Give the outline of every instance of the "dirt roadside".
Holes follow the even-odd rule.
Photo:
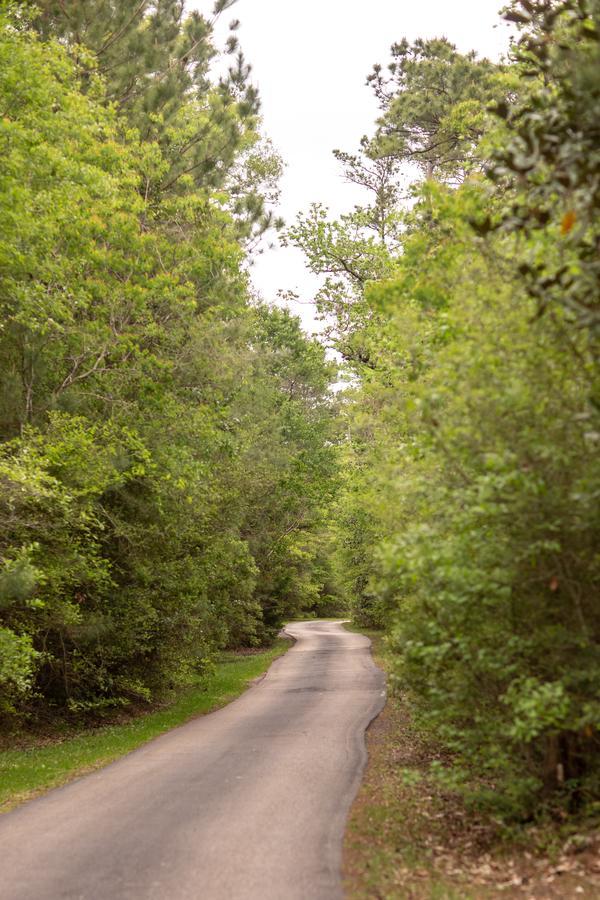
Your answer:
[[[439,757],[411,723],[409,706],[403,697],[391,697],[381,715],[371,725],[366,737],[369,760],[363,782],[350,814],[344,849],[344,878],[348,900],[434,900],[474,900],[491,897],[575,900],[598,900],[600,896],[600,833],[588,830],[567,835],[534,827],[516,835],[508,842],[495,821],[474,815],[454,796],[448,794],[426,774],[432,761]],[[383,664],[375,648],[376,662]]]

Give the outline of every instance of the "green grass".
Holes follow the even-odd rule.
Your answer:
[[[273,661],[291,647],[289,641],[280,639],[269,650],[251,655],[228,654],[217,666],[214,676],[200,685],[190,688],[171,705],[154,712],[144,713],[124,724],[111,725],[84,731],[59,742],[29,748],[0,751],[0,812],[6,812],[17,804],[51,788],[58,786],[82,774],[105,765],[163,733],[186,722],[196,716],[208,713],[225,705],[237,697],[247,688],[250,681],[264,673]]]

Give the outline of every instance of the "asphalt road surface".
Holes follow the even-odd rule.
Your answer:
[[[273,664],[265,678],[228,706],[167,733],[107,767],[33,801],[0,818],[0,897],[4,900],[210,900],[334,900],[343,896],[340,873],[341,847],[346,816],[360,781],[366,757],[363,731],[383,705],[384,677],[372,662],[368,638],[345,631],[341,623],[313,621],[295,624],[285,629],[298,640],[288,653]]]

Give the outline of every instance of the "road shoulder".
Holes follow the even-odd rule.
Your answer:
[[[467,809],[460,798],[447,792],[428,775],[432,761],[439,758],[440,750],[426,741],[411,720],[409,700],[396,692],[390,697],[384,710],[372,723],[367,732],[368,762],[362,782],[349,816],[344,849],[344,876],[347,900],[444,898],[448,900],[478,900],[489,897],[552,898],[581,898],[591,900],[600,896],[599,834],[587,828],[583,834],[567,836],[561,829],[526,828],[507,835],[497,823]],[[373,641],[375,662],[389,671],[381,634],[366,631]]]
[[[0,751],[0,813],[7,812],[24,802],[115,761],[156,737],[199,716],[208,714],[230,703],[263,677],[274,661],[285,653],[293,643],[283,637],[278,639],[272,648],[256,653],[229,653],[217,665],[213,677],[183,691],[171,702],[151,711],[143,711],[124,722],[93,727],[75,726],[66,734],[16,735],[12,747],[8,742]]]

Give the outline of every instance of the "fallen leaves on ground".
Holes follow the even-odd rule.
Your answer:
[[[579,899],[596,900],[600,897],[600,833],[573,834],[565,841],[559,851],[543,852],[545,832],[532,826],[513,847],[502,841],[498,824],[467,810],[458,797],[448,794],[427,775],[431,762],[440,756],[435,748],[431,748],[411,723],[409,708],[405,698],[393,697],[367,734],[369,761],[362,785],[350,815],[344,851],[344,866],[347,895],[351,900],[417,900],[424,898],[463,900],[493,897],[522,898],[529,900]]]

